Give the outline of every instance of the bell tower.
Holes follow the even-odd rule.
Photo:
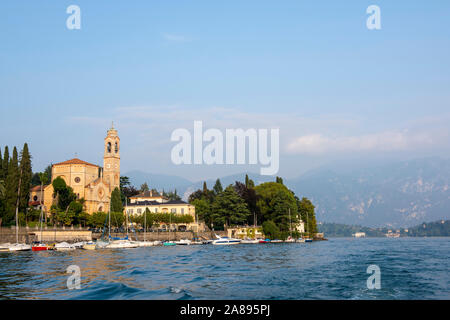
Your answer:
[[[120,139],[117,132],[112,124],[111,128],[107,131],[107,135],[104,141],[105,146],[104,153],[103,176],[104,182],[110,186],[111,193],[116,187],[120,188]]]

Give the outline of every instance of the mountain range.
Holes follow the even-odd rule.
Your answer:
[[[425,158],[408,161],[396,162],[378,166],[337,168],[329,166],[309,171],[295,178],[289,179],[284,178],[284,183],[300,197],[308,197],[316,207],[316,217],[318,221],[362,225],[370,227],[388,226],[393,227],[406,227],[426,221],[432,221],[450,218],[450,159],[432,158]],[[125,174],[135,186],[139,187],[143,182],[147,182],[151,188],[170,190],[177,189],[178,194],[182,194],[184,199],[195,190],[202,188],[203,181],[194,182],[175,176],[145,173],[140,171],[132,171]],[[245,180],[245,173],[220,177],[223,186]],[[249,177],[257,184],[269,181],[274,181],[275,177],[249,173]],[[206,180],[208,187],[212,188],[216,180]]]

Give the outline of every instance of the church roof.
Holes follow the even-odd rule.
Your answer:
[[[89,163],[85,161],[81,160],[77,158],[75,158],[62,162],[54,164],[53,165],[53,166],[58,165],[63,165],[78,164],[82,164],[92,166],[98,167],[97,165]]]

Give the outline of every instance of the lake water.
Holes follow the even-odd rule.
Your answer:
[[[60,252],[53,251],[39,252],[0,253],[0,299],[450,299],[450,238],[370,238],[362,239],[344,238],[312,243],[252,244],[229,246],[202,245],[198,246],[151,247],[130,249]],[[368,265],[378,265],[381,271],[381,289],[368,290],[366,282],[370,274],[366,273]],[[79,266],[81,273],[81,289],[68,290],[67,285],[69,274],[65,271],[70,264]]]

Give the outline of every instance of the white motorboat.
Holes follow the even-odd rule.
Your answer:
[[[27,251],[31,250],[31,245],[18,243],[16,243],[9,246],[9,251]]]
[[[187,239],[182,239],[178,241],[176,241],[174,242],[178,245],[191,245],[192,243],[192,241]]]
[[[230,245],[239,244],[242,242],[240,241],[242,240],[233,238],[225,237],[220,237],[217,235],[216,234],[217,239],[212,242],[213,245]]]
[[[9,243],[2,243],[4,244],[0,244],[0,252],[5,252],[9,251],[9,247],[12,245]]]
[[[163,245],[162,241],[153,241],[153,245],[155,246],[159,246]]]
[[[109,246],[109,242],[101,240],[97,240],[96,243],[96,248],[106,248],[107,246],[108,244]]]
[[[259,239],[244,239],[240,241],[242,242],[240,243],[245,244],[255,244],[259,243]]]
[[[272,243],[281,243],[284,241],[279,239],[275,239],[270,241]]]
[[[77,249],[80,249],[87,243],[84,241],[80,242],[77,242],[72,245]]]
[[[85,250],[95,250],[97,247],[96,243],[95,243],[91,241],[90,241],[86,243],[81,247],[81,248]]]
[[[75,250],[76,248],[75,246],[66,242],[63,242],[55,244],[54,249],[54,250],[61,251],[68,251]]]
[[[300,238],[295,241],[298,243],[305,243],[305,239],[301,238]]]
[[[114,240],[109,243],[105,248],[115,249],[124,248],[135,248],[139,247],[139,244],[136,242],[124,239],[125,240]]]
[[[154,242],[152,241],[135,241],[137,242],[139,247],[143,247],[154,246]]]

